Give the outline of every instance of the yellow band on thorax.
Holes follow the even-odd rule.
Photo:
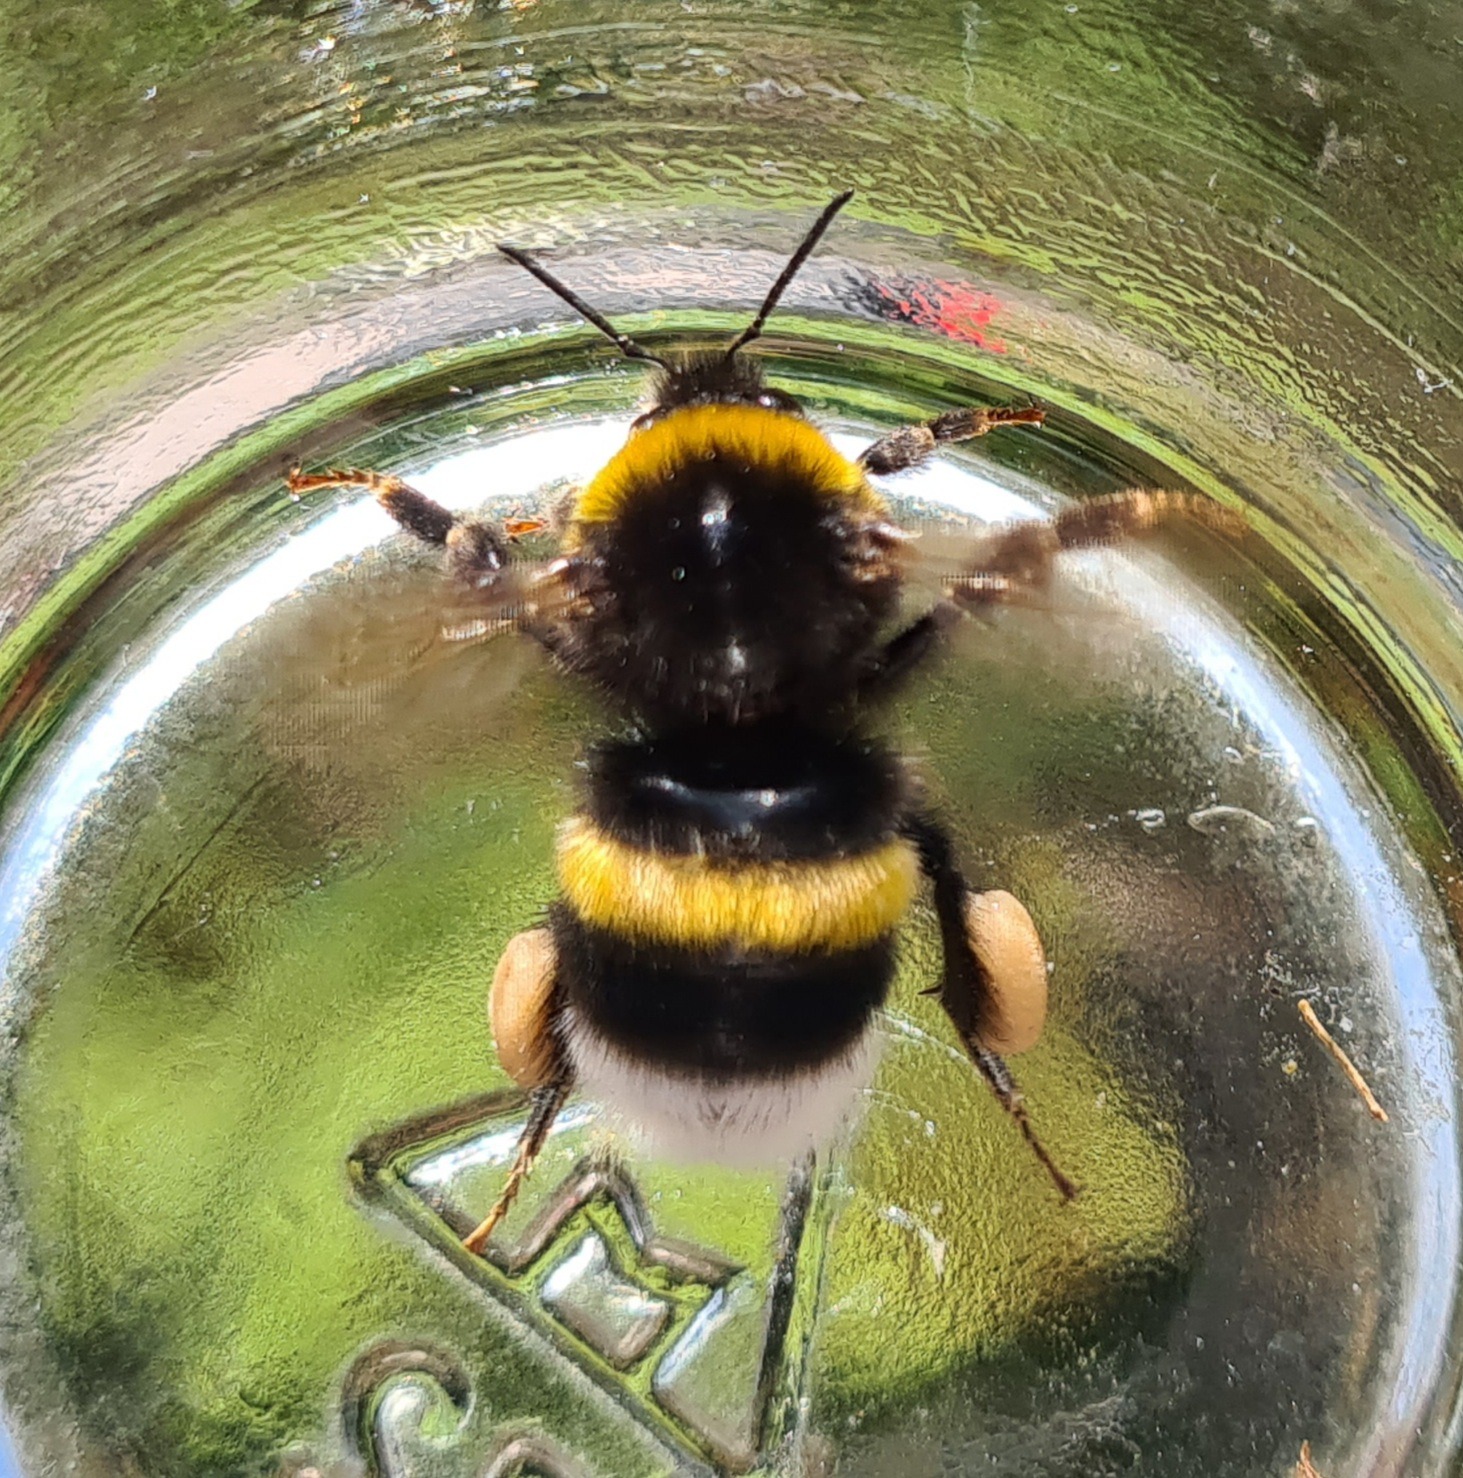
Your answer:
[[[713,404],[676,409],[631,434],[625,445],[585,488],[575,503],[572,518],[581,524],[612,521],[637,490],[659,486],[683,468],[699,462],[720,461],[788,478],[825,497],[850,499],[862,510],[880,514],[886,508],[859,465],[842,456],[816,427],[799,416],[787,412],[736,404]]]
[[[850,949],[872,942],[897,926],[914,898],[918,861],[911,844],[897,839],[867,853],[818,861],[758,863],[716,862],[702,856],[655,853],[630,846],[605,835],[586,817],[578,816],[565,823],[558,840],[558,870],[565,899],[584,922],[633,940],[692,948],[717,946],[781,953]]]

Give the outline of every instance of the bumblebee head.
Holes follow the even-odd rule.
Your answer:
[[[638,429],[674,409],[698,405],[721,404],[746,405],[795,414],[801,410],[793,396],[766,386],[756,364],[742,357],[739,351],[758,336],[785,291],[839,211],[854,194],[851,189],[834,198],[820,214],[768,292],[754,318],[725,349],[690,353],[667,359],[652,353],[621,331],[533,259],[516,248],[500,244],[497,250],[535,277],[614,343],[625,357],[645,361],[658,367],[651,408],[634,422]]]
[[[639,431],[669,412],[680,408],[709,405],[744,405],[796,415],[801,415],[801,406],[792,394],[767,386],[755,361],[722,350],[685,354],[662,364],[653,388],[650,408],[635,419],[631,428]]]
[[[554,651],[563,665],[588,677],[638,718],[663,728],[716,722],[740,727],[778,716],[808,714],[823,722],[847,708],[877,636],[897,604],[901,581],[897,565],[877,543],[888,513],[861,465],[846,458],[803,415],[795,397],[766,385],[756,361],[743,354],[852,191],[831,200],[786,264],[751,321],[727,345],[660,357],[618,330],[537,263],[511,247],[502,249],[633,359],[647,361],[655,370],[651,399],[623,446],[578,494],[564,530],[560,570],[574,613]]]

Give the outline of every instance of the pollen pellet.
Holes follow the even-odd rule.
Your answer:
[[[521,1087],[533,1089],[552,1077],[555,1053],[553,1040],[549,1032],[549,1010],[556,965],[554,942],[549,929],[540,927],[522,932],[511,938],[497,966],[489,994],[489,1020],[502,1067]]]
[[[983,1046],[1001,1055],[1013,1055],[1031,1048],[1040,1037],[1047,1010],[1048,978],[1044,948],[1028,911],[1012,894],[1001,890],[969,894],[965,906],[967,937],[973,951],[987,973],[996,1008],[996,1022],[982,1033]]]

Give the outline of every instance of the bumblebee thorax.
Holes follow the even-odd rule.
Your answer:
[[[589,674],[632,710],[661,722],[715,717],[736,723],[792,711],[825,712],[848,701],[871,644],[898,599],[898,572],[865,559],[868,531],[885,513],[859,465],[843,457],[818,430],[795,413],[745,404],[710,404],[673,408],[636,431],[579,499],[566,541],[583,572],[574,621],[558,649],[566,665]]]

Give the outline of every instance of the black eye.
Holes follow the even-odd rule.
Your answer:
[[[800,411],[800,406],[794,397],[789,394],[773,389],[764,389],[758,394],[757,404],[764,408],[796,413]]]

